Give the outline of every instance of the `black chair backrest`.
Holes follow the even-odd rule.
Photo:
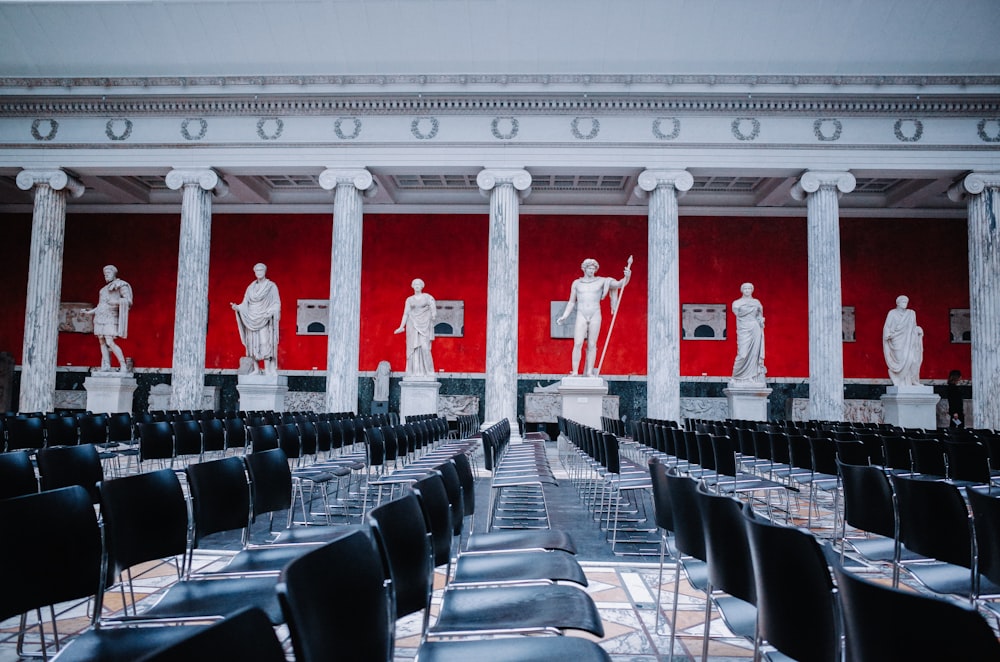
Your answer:
[[[1000,645],[990,626],[976,610],[959,603],[916,592],[900,590],[864,580],[834,564],[843,619],[847,658],[853,662],[881,662],[885,660],[914,660],[951,659],[956,657],[955,642],[961,642],[958,657],[965,660],[1000,660]]]
[[[189,465],[186,469],[187,481],[189,485],[194,526],[193,547],[197,548],[204,537],[217,532],[240,530],[249,526],[251,513],[250,502],[250,488],[243,459],[236,456]]]
[[[208,452],[217,452],[226,450],[226,440],[225,427],[222,420],[215,418],[209,418],[200,420],[201,427],[203,451]]]
[[[170,459],[174,456],[173,431],[170,423],[166,421],[139,424],[139,439],[140,461],[154,459]]]
[[[354,531],[292,561],[283,569],[278,585],[278,595],[289,630],[295,657],[298,662],[324,662],[328,660],[340,660],[361,662],[393,660],[394,620],[390,615],[392,590],[385,580],[387,576],[372,541],[361,531]]]
[[[248,454],[244,458],[250,482],[252,515],[255,519],[259,515],[286,510],[292,506],[292,475],[285,453],[279,448]]]
[[[439,474],[432,472],[412,485],[413,492],[417,495],[423,510],[425,525],[431,536],[434,562],[435,567],[447,564],[450,559],[453,537],[453,527],[451,519],[451,507],[443,480]]]
[[[756,593],[752,560],[742,513],[742,503],[737,499],[727,496],[713,495],[700,487],[695,493],[704,532],[708,576],[712,587],[752,604],[756,604]]]
[[[203,451],[203,445],[201,425],[198,421],[191,419],[176,419],[170,423],[174,436],[174,451],[177,456],[194,455],[200,456]]]
[[[702,561],[706,561],[706,554],[703,529],[696,499],[697,483],[695,479],[668,471],[666,475],[666,483],[671,503],[673,518],[675,546],[680,553]]]
[[[667,485],[667,466],[655,457],[648,461],[652,487],[652,499],[654,510],[654,516],[657,526],[667,532],[674,533],[673,515],[669,489]]]
[[[7,418],[6,422],[7,436],[7,450],[32,449],[38,449],[44,447],[45,443],[44,432],[44,418],[33,416],[25,416],[20,415]]]
[[[206,626],[172,644],[165,646],[139,658],[138,662],[189,662],[193,660],[253,660],[257,662],[285,662],[286,656],[266,613],[260,607],[246,607]]]
[[[464,522],[464,499],[462,486],[457,467],[452,459],[435,467],[434,470],[439,473],[447,494],[451,510],[451,516],[453,535],[457,537],[462,534]]]
[[[433,580],[429,559],[431,550],[423,513],[416,496],[412,493],[377,507],[368,514],[372,533],[382,559],[384,573],[392,578],[396,619],[428,608]]]
[[[838,460],[838,465],[842,480],[844,504],[844,516],[846,523],[860,530],[891,538],[896,537],[896,518],[892,485],[881,467],[872,465],[859,465],[847,464]]]
[[[465,516],[471,516],[475,514],[475,479],[471,461],[467,455],[463,454],[457,454],[451,458],[458,472],[462,487],[463,495],[463,510]]]
[[[45,420],[45,433],[47,446],[62,446],[75,445],[80,442],[80,434],[76,417],[72,416],[55,416]]]
[[[264,424],[256,425],[249,427],[249,436],[252,452],[256,452],[273,449],[279,447],[277,430],[273,424]]]
[[[964,500],[958,488],[950,483],[893,475],[892,479],[897,499],[900,541],[906,548],[920,555],[969,568],[973,567],[973,552],[971,520]]]
[[[827,560],[814,536],[800,529],[771,523],[756,516],[748,504],[744,509],[744,518],[754,571],[760,636],[782,653],[798,660],[810,660],[822,662],[837,662],[841,659],[839,617]]]
[[[909,438],[913,470],[918,473],[945,478],[947,471],[945,461],[945,451],[943,445],[937,439],[923,438]]]
[[[45,491],[79,484],[86,489],[94,504],[99,500],[98,484],[104,479],[101,460],[97,449],[90,444],[75,446],[49,447],[38,450],[37,458],[41,490]]]
[[[0,501],[0,518],[7,536],[5,544],[0,545],[0,566],[12,573],[30,573],[30,576],[12,577],[0,592],[0,621],[46,606],[93,596],[98,591],[101,575],[102,543],[97,518],[90,497],[82,487],[72,486],[55,490],[12,498]]]
[[[965,491],[972,511],[977,547],[978,560],[977,571],[983,576],[996,583],[1000,584],[1000,498],[986,494],[976,489],[969,489]]]
[[[19,450],[0,453],[0,500],[36,493],[39,491],[39,484],[28,450]]]
[[[133,420],[130,412],[118,412],[109,414],[107,419],[108,431],[108,441],[115,442],[132,442],[135,438],[135,431],[133,427]]]
[[[948,477],[953,480],[969,481],[977,483],[989,484],[991,479],[989,453],[985,446],[975,441],[947,441],[943,442],[948,464]]]
[[[232,449],[245,450],[247,443],[247,434],[245,425],[243,419],[236,417],[224,419],[224,423],[226,439],[225,444],[227,449]]]
[[[187,502],[177,475],[170,468],[123,477],[102,482],[100,486],[102,516],[109,553],[109,567],[116,575],[137,564],[184,554],[187,548],[189,519]]]
[[[77,424],[79,431],[79,442],[82,444],[105,444],[109,441],[108,418],[106,414],[83,414],[78,417]]]

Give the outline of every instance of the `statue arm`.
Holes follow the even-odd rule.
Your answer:
[[[577,297],[576,290],[576,282],[575,280],[572,286],[571,284],[571,293],[566,306],[562,315],[556,320],[557,324],[562,324],[572,312],[575,306]]]
[[[404,309],[400,324],[398,328],[393,333],[397,334],[404,332],[406,325],[409,313],[409,296],[404,304]]]

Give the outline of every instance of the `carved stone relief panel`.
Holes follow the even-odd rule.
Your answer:
[[[727,314],[727,308],[725,303],[705,304],[682,304],[682,340],[725,340],[727,331],[726,324]]]

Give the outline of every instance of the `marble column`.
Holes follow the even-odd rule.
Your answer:
[[[375,192],[374,180],[370,172],[362,168],[344,169],[329,168],[320,174],[319,183],[325,190],[334,190],[329,319],[328,323],[327,378],[325,405],[328,412],[359,412],[358,393],[358,375],[360,354],[361,276],[362,256],[363,194]]]
[[[221,197],[229,191],[217,172],[209,168],[172,169],[165,178],[166,185],[173,190],[182,190],[181,222],[179,243],[172,366],[172,409],[203,409],[208,305],[210,248],[213,192]]]
[[[648,197],[648,298],[647,329],[647,415],[655,419],[681,421],[680,394],[680,335],[678,198],[693,186],[693,176],[685,170],[644,170],[639,176],[635,193],[641,197]]]
[[[531,174],[523,169],[487,168],[478,173],[477,183],[483,194],[489,196],[489,228],[486,361],[485,384],[485,422],[491,423],[507,417],[515,431],[517,420],[518,311],[519,221],[519,201],[530,194]]]
[[[844,421],[844,392],[840,235],[839,230],[839,196],[854,190],[857,181],[851,173],[844,171],[806,171],[790,192],[795,199],[807,201],[809,341],[809,395],[808,416],[810,420]]]
[[[54,410],[58,339],[58,315],[61,293],[67,196],[81,197],[85,186],[62,169],[46,170],[22,170],[16,177],[16,185],[23,190],[34,190],[34,196],[26,302],[19,404],[19,411],[28,412]]]
[[[976,173],[967,176],[949,191],[949,196],[956,200],[967,199],[968,223],[971,340],[972,424],[977,428],[1000,429],[1000,354],[997,350],[1000,346],[1000,230],[997,220],[1000,215],[1000,172]]]

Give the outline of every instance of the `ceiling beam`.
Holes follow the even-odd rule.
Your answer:
[[[792,201],[791,190],[798,180],[798,177],[789,177],[785,178],[775,178],[767,180],[761,187],[754,204],[758,207],[780,207],[785,206]]]
[[[261,204],[268,204],[271,200],[271,188],[263,178],[252,176],[246,176],[227,174],[224,178],[229,187],[228,198],[246,203]]]
[[[954,181],[954,177],[950,176],[929,180],[911,180],[901,185],[886,195],[886,207],[905,208],[911,209],[920,206],[928,200],[946,191]]]
[[[109,176],[79,175],[79,179],[86,187],[110,198],[113,202],[123,204],[150,203],[149,188],[136,179],[122,176]]]

